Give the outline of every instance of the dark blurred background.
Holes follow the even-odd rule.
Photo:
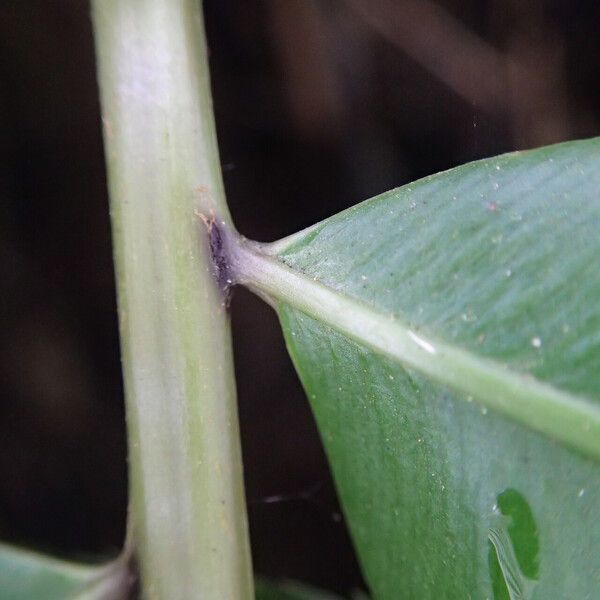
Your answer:
[[[497,153],[598,134],[600,119],[600,4],[595,0],[290,0],[206,0],[205,6],[219,143],[228,198],[238,228],[244,235],[263,241],[277,239],[373,195],[434,172]],[[89,6],[84,0],[0,0],[0,463],[0,538],[74,558],[115,555],[123,539],[126,507],[126,446],[107,200]],[[363,585],[315,427],[270,308],[240,289],[232,305],[247,495],[255,569],[261,574],[299,579],[344,593]]]

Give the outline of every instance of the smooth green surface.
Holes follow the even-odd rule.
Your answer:
[[[132,541],[139,563],[144,597],[164,600],[221,599],[240,600],[254,597],[243,485],[229,319],[214,278],[205,225],[196,212],[208,219],[217,213],[224,222],[229,220],[223,192],[212,111],[203,23],[197,0],[96,0],[92,3],[111,207],[129,443],[130,495]]]
[[[233,245],[239,281],[275,299],[291,354],[310,398],[364,571],[375,598],[595,599],[600,589],[600,480],[598,423],[600,392],[600,141],[591,139],[469,164],[379,196],[273,246]]]
[[[275,582],[260,578],[255,581],[256,593],[256,600],[343,600],[338,596],[315,588],[307,585],[289,581],[281,582]]]
[[[0,600],[123,600],[128,584],[128,577],[124,563],[117,561],[106,566],[98,567],[83,566],[51,558],[0,543]]]

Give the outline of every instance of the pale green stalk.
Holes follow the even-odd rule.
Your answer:
[[[140,566],[144,598],[167,600],[213,599],[218,600],[251,598],[253,594],[228,315],[214,281],[205,227],[194,211],[231,223],[223,191],[212,111],[203,24],[197,0],[94,0],[92,4],[99,68],[99,79],[110,192],[129,441],[131,540]]]

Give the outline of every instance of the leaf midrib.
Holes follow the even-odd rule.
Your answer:
[[[540,432],[600,460],[600,408],[587,399],[554,387],[531,376],[514,371],[493,360],[481,357],[441,340],[426,336],[397,318],[287,266],[263,246],[229,234],[228,243],[236,282],[244,285],[261,295],[265,294],[285,303],[328,326],[356,342],[406,367],[412,368],[436,381],[457,391],[466,399],[474,399],[484,406],[503,414],[536,431]]]

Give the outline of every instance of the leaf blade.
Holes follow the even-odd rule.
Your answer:
[[[483,404],[523,422],[532,428],[554,436],[559,440],[600,458],[600,408],[586,399],[555,388],[528,375],[507,369],[499,364],[415,331],[391,313],[385,314],[358,299],[343,294],[301,273],[296,272],[270,257],[243,250],[238,259],[244,262],[253,277],[248,283],[290,305],[319,319],[337,331],[379,353],[418,370],[476,399]]]
[[[0,543],[0,600],[64,600],[68,598],[75,600],[105,600],[123,598],[131,582],[128,575],[125,563],[121,560],[102,566],[89,566],[65,561]]]
[[[380,196],[269,247],[238,246],[238,276],[243,283],[275,298],[289,349],[312,404],[367,580],[377,598],[416,597],[500,597],[516,586],[505,575],[522,571],[523,588],[535,598],[592,597],[600,582],[598,509],[600,505],[597,419],[600,367],[600,316],[593,301],[600,296],[600,279],[594,267],[600,248],[600,141],[588,140],[473,163]],[[486,411],[488,407],[502,409],[495,380],[479,393],[472,387],[486,367],[511,379],[508,414],[528,428]],[[402,342],[409,351],[393,353],[373,341],[374,335]],[[499,555],[490,541],[490,531],[511,543]],[[577,453],[531,430],[541,431],[578,449]],[[440,362],[440,354],[462,360]],[[522,414],[524,401],[533,410]],[[515,556],[517,565],[501,560]],[[541,402],[530,401],[539,392]]]
[[[340,596],[306,585],[291,581],[277,582],[267,580],[263,578],[259,578],[255,580],[256,596],[256,600],[341,600]]]

